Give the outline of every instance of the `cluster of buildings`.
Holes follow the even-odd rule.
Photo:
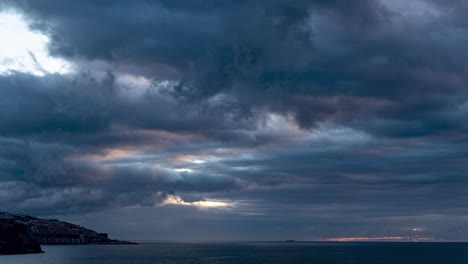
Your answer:
[[[31,235],[35,240],[41,244],[100,244],[109,242],[108,235],[104,233],[97,233],[91,230],[75,225],[58,221],[58,220],[53,219],[51,220],[43,220],[35,221],[32,223],[27,224]]]
[[[64,222],[54,219],[42,219],[26,216],[0,212],[0,219],[12,219],[27,226],[30,235],[40,244],[100,244],[115,243],[119,241],[109,240],[107,233],[98,233],[92,230],[76,225]]]

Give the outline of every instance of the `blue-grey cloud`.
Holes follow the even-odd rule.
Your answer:
[[[468,94],[466,72],[466,5],[461,1],[339,1],[301,0],[239,1],[105,1],[5,0],[0,8],[13,8],[23,15],[31,28],[49,36],[49,54],[68,60],[75,68],[73,73],[38,76],[17,72],[0,75],[0,206],[6,210],[43,215],[59,215],[78,220],[86,213],[98,227],[106,216],[126,218],[137,226],[149,224],[132,214],[161,219],[154,226],[154,236],[179,238],[218,239],[228,235],[233,239],[278,239],[287,235],[305,239],[341,236],[423,236],[444,239],[467,239],[459,230],[465,230],[466,199],[463,193],[466,186]],[[197,201],[225,202],[229,207],[206,210],[196,210]],[[198,224],[199,229],[191,228],[190,222]],[[425,230],[413,235],[414,228]]]

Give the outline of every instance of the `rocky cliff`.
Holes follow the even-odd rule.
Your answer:
[[[34,217],[3,212],[0,212],[0,219],[5,219],[12,220],[25,225],[31,237],[41,244],[129,244],[131,242],[109,239],[107,234],[103,233],[99,233],[89,229],[73,224],[53,219],[42,219]]]
[[[40,246],[29,234],[26,226],[11,219],[0,219],[0,254],[20,254],[37,253],[41,253],[42,251]]]

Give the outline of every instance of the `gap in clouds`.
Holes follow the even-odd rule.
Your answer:
[[[0,35],[2,39],[0,42],[0,74],[12,74],[12,72],[20,72],[33,74],[39,76],[56,73],[61,74],[69,73],[72,69],[72,64],[63,59],[50,56],[47,47],[50,41],[48,37],[39,31],[32,31],[22,16],[11,10],[0,10]]]

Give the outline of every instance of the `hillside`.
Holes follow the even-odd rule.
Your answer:
[[[24,224],[32,238],[41,244],[130,244],[130,242],[111,239],[109,239],[107,233],[99,233],[90,229],[73,224],[57,220],[58,219],[42,219],[34,217],[4,212],[0,212],[0,219],[14,221],[21,224]]]
[[[41,247],[29,234],[26,226],[13,220],[9,219],[0,219],[0,254],[19,254],[38,253],[42,253]]]

